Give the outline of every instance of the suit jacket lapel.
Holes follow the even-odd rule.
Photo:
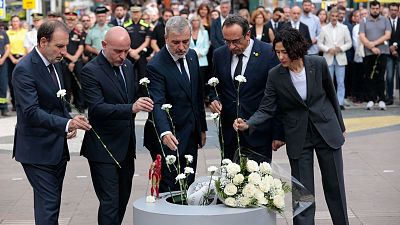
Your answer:
[[[136,84],[134,82],[133,71],[130,71],[128,68],[126,63],[124,62],[121,67],[122,67],[123,75],[124,75],[127,89],[127,97],[128,103],[129,103],[133,102],[133,98],[135,95],[134,96],[135,88]]]
[[[126,100],[126,96],[122,89],[121,89],[115,73],[111,65],[104,56],[102,52],[100,52],[97,58],[99,61],[100,66],[106,75],[112,82],[111,82],[118,91],[119,92],[122,99]]]
[[[259,42],[256,40],[254,40],[254,43],[251,52],[246,68],[244,72],[244,76],[249,80],[253,76],[257,75],[258,74],[253,72],[256,67],[257,69],[257,66],[259,62],[259,60],[257,60],[257,56],[255,56],[255,52],[260,52],[259,47]],[[247,86],[245,85],[242,87],[244,88]],[[241,87],[243,85],[242,83]],[[250,85],[249,87],[251,88]]]
[[[290,94],[300,103],[305,106],[306,106],[305,102],[302,99],[298,93],[291,79],[289,71],[286,67],[285,69],[281,64],[280,69],[280,73],[282,77],[283,81],[283,84]]]
[[[167,66],[166,71],[171,71],[171,76],[175,76],[176,79],[178,83],[185,92],[190,99],[191,97],[190,82],[189,84],[188,79],[188,78],[183,76],[178,68],[176,63],[171,56],[165,46],[164,48],[164,56],[166,60],[166,64]],[[174,79],[174,77],[171,77],[171,79]]]
[[[307,102],[309,103],[313,91],[313,87],[315,82],[315,68],[314,64],[310,61],[308,56],[305,56],[304,59],[304,63],[306,75],[307,89]]]
[[[198,70],[197,70],[195,65],[193,62],[194,59],[193,58],[190,53],[189,51],[188,54],[186,56],[186,60],[188,65],[190,77],[190,81],[191,95],[191,99],[195,99],[195,98],[197,91],[197,84],[199,73],[198,75]]]

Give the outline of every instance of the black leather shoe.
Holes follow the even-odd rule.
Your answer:
[[[393,101],[394,100],[390,99],[386,101],[386,105],[393,105]]]
[[[342,105],[340,105],[340,108],[341,110],[345,110],[345,107]]]
[[[4,110],[2,110],[1,113],[2,116],[6,117],[10,116],[8,112]]]

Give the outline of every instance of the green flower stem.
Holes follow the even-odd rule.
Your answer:
[[[117,165],[120,168],[122,168],[119,163],[114,157],[112,153],[110,152],[108,148],[104,143],[100,137],[94,129],[93,126],[91,130],[94,132],[94,133],[99,141],[100,141],[102,145],[109,155]],[[74,105],[73,105],[69,102],[63,97],[61,97],[63,101],[67,103],[72,108],[73,108],[79,112]]]
[[[209,195],[211,194],[210,188],[212,180],[212,175],[213,177],[214,172],[211,172],[211,175],[210,180],[208,185],[208,189],[205,195],[204,194],[202,205],[207,205],[209,204],[208,199],[209,199]]]
[[[372,71],[370,75],[370,79],[372,80],[376,72],[376,68],[379,60],[380,55],[379,54],[375,60],[374,65]]]
[[[221,164],[222,166],[222,161],[224,158],[224,140],[222,130],[222,118],[220,113],[218,125],[217,126],[216,124],[217,128],[218,135],[220,139],[220,150],[221,160]],[[218,101],[220,101],[216,86],[214,86],[214,88],[216,95]]]
[[[237,95],[237,105],[236,109],[237,108],[236,112],[237,116],[236,119],[240,118],[239,117],[239,111],[240,103],[239,98],[240,88],[240,84],[242,83],[238,82]],[[241,159],[241,152],[240,139],[239,132],[237,129],[236,133],[238,146],[239,155],[239,159]]]
[[[75,73],[73,72],[71,72],[74,78],[74,79],[76,82],[80,90],[82,90],[82,88],[81,84],[78,79]]]
[[[171,123],[172,128],[173,132],[173,135],[177,138],[175,130],[175,126],[174,126],[172,118],[169,112],[169,109],[168,109],[166,110],[165,110]],[[177,146],[176,153],[177,151],[177,155],[178,169],[177,174],[180,174],[181,173],[180,160],[179,149]]]
[[[151,112],[150,113],[152,121],[151,122],[154,128],[155,134],[156,132],[157,139],[159,143],[162,154],[164,159],[166,158],[165,152],[164,151],[162,142],[159,134],[158,133],[155,123],[154,115],[153,111]],[[147,84],[144,84],[145,87],[149,98],[151,98],[149,90]],[[166,164],[169,171],[170,173],[171,171],[169,164]]]

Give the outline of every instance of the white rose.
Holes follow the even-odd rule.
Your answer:
[[[184,169],[184,173],[187,174],[194,174],[194,169],[190,167],[185,167]]]
[[[245,77],[242,75],[237,75],[236,77],[235,75],[235,80],[239,82],[239,83],[243,83],[247,82],[246,77]]]
[[[210,116],[213,120],[220,118],[219,117],[219,113],[212,113]]]
[[[248,171],[248,172],[253,173],[251,172],[259,171],[259,167],[257,163],[258,162],[256,162],[252,160],[248,160],[246,166],[246,167]]]
[[[215,166],[212,166],[208,167],[207,171],[208,169],[208,172],[213,173],[214,173],[219,169]]]
[[[264,192],[259,189],[256,189],[256,192],[254,196],[257,199],[258,205],[266,205],[268,204],[268,200],[265,197]]]
[[[222,162],[223,165],[227,165],[233,162],[229,159],[223,159]]]
[[[239,185],[243,183],[242,182],[244,181],[244,176],[241,174],[236,174],[233,179],[234,180],[232,180],[235,185]]]
[[[239,204],[244,207],[249,205],[251,200],[251,198],[243,196],[244,197],[240,197],[238,200]]]
[[[208,81],[208,85],[215,87],[218,83],[219,85],[219,81],[218,78],[214,77],[210,78]]]
[[[248,197],[252,197],[254,196],[256,191],[256,187],[252,184],[246,184],[243,189],[242,192],[244,196]]]
[[[260,168],[260,172],[263,174],[271,174],[272,170],[272,169],[269,163],[265,162],[262,162],[259,167]]]
[[[249,183],[259,185],[257,184],[261,183],[261,176],[257,173],[253,173],[255,172],[251,173],[248,177],[248,179]]]
[[[282,183],[280,179],[275,179],[277,178],[273,179],[273,184],[274,188],[278,189],[282,189]]]
[[[167,111],[172,108],[172,105],[170,104],[163,104],[161,107],[161,109]]]
[[[56,93],[57,97],[57,98],[61,98],[65,96],[66,94],[66,90],[65,89],[61,89]]]
[[[236,200],[234,198],[230,197],[229,197],[225,199],[224,203],[228,206],[232,207],[236,207],[237,206],[236,204]]]
[[[235,177],[233,176],[240,172],[240,165],[239,165],[235,163],[231,163],[226,166],[227,172],[229,177]]]
[[[282,209],[285,207],[284,197],[281,195],[276,195],[275,197],[274,195],[273,203],[277,208]]]
[[[191,155],[185,155],[186,160],[190,163],[194,162],[193,161],[193,156]]]
[[[237,188],[234,184],[230,183],[226,185],[224,189],[224,193],[229,196],[232,196],[236,194],[237,192]]]
[[[176,156],[172,155],[167,155],[165,159],[167,164],[169,165],[174,164],[176,160]]]
[[[186,178],[186,175],[182,173],[180,174],[178,174],[175,179],[177,180],[175,181],[178,181]]]
[[[145,78],[140,79],[139,84],[142,85],[146,85],[150,83],[150,81],[147,77],[143,77]]]
[[[154,203],[156,199],[154,198],[156,197],[150,195],[146,197],[146,202],[149,203]]]
[[[273,183],[273,179],[272,176],[265,176],[267,177],[263,177],[260,184],[259,183],[260,190],[266,193],[270,191],[271,188]]]
[[[399,43],[395,42],[394,41],[393,46],[397,47],[399,45],[397,44]]]

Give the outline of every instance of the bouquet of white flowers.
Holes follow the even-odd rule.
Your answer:
[[[284,197],[286,193],[290,192],[290,186],[283,182],[279,179],[272,176],[272,169],[269,163],[263,162],[259,164],[256,162],[243,157],[240,162],[240,165],[232,162],[228,159],[223,160],[223,164],[220,169],[220,176],[216,183],[216,187],[218,195],[225,205],[232,207],[254,207],[265,206],[270,209],[279,213],[283,212],[285,205]]]

